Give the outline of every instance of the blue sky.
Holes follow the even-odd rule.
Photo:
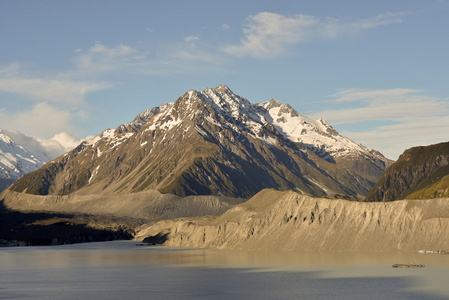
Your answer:
[[[310,1],[306,0],[248,1],[96,1],[2,1],[0,17],[0,128],[17,130],[25,134],[47,140],[63,131],[82,139],[130,121],[141,111],[176,99],[191,89],[201,90],[225,83],[236,93],[256,104],[275,98],[294,107],[299,113],[315,118],[323,117],[343,135],[381,152],[389,158],[395,159],[408,147],[449,141],[449,59],[447,54],[449,47],[449,0]]]

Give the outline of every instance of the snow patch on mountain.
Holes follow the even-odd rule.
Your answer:
[[[123,133],[118,130],[111,129],[107,129],[100,134],[94,137],[92,137],[83,142],[83,146],[85,147],[96,148],[97,144],[101,142],[107,144],[107,148],[106,151],[111,150],[115,148],[136,134],[135,132],[127,132]],[[102,152],[101,150],[97,148],[97,157],[99,157]]]
[[[100,134],[94,137],[88,138],[83,144],[87,146],[91,146],[93,147],[104,137],[102,136],[104,135]]]
[[[368,153],[371,149],[366,147],[338,134],[336,130],[323,119],[313,120],[296,112],[289,104],[282,104],[278,101],[273,99],[258,105],[266,110],[264,116],[268,121],[274,125],[283,136],[294,142],[302,145],[313,151],[324,158],[327,156],[328,159],[355,154]]]
[[[100,167],[99,164],[91,175],[88,180],[89,185],[90,184],[93,178],[98,174],[98,171]]]

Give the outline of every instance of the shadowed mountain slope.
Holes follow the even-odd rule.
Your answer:
[[[392,201],[400,199],[418,199],[449,197],[449,142],[432,145],[416,147],[406,150],[395,163],[390,166],[381,177],[378,182],[371,190],[366,197],[365,201]]]

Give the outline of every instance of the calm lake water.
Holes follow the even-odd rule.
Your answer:
[[[136,246],[137,242],[123,241],[42,247],[0,248],[0,299],[449,299],[449,255],[433,254],[421,254],[414,252],[385,252],[381,253],[347,252],[263,252],[183,249],[152,246]],[[426,263],[426,268],[408,269],[391,268],[393,263]]]

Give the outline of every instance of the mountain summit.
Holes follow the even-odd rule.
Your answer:
[[[333,194],[365,195],[391,162],[379,153],[343,137],[324,120],[312,120],[296,112],[290,105],[281,103],[275,99],[256,105],[245,98],[237,95],[224,85],[213,88],[207,88],[202,91],[190,90],[173,103],[167,103],[141,113],[131,122],[121,125],[114,130],[109,129],[93,138],[82,143],[72,151],[50,162],[40,169],[25,176],[11,187],[11,191],[42,195],[52,194],[63,195],[74,193],[125,193],[152,190],[183,196],[192,195],[216,195],[234,197],[250,197],[266,187],[281,190],[294,189],[302,193],[318,196]]]

